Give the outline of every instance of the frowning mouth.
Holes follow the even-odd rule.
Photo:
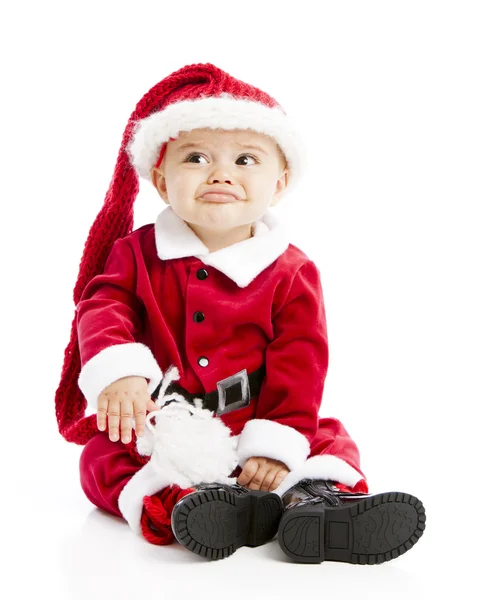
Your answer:
[[[218,203],[230,203],[239,201],[235,196],[231,194],[217,193],[209,192],[200,197],[203,201]]]

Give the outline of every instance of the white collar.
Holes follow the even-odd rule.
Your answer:
[[[235,282],[240,287],[245,287],[261,272],[276,260],[288,248],[289,243],[283,226],[270,209],[259,219],[253,223],[252,231],[253,237],[212,252],[203,243],[185,221],[178,216],[170,205],[158,215],[155,225],[155,237],[157,252],[160,259],[165,260],[193,256],[200,259],[204,263],[212,266],[222,272]]]

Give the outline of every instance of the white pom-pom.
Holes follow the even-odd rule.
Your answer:
[[[139,454],[143,456],[151,456],[154,446],[155,441],[155,437],[153,433],[147,428],[144,431],[143,436],[137,438],[136,446]]]
[[[238,464],[237,450],[237,438],[232,436],[229,428],[218,418],[214,418],[211,411],[201,408],[201,399],[195,399],[193,406],[184,399],[179,399],[148,415],[146,429],[151,436],[146,440],[138,439],[141,448],[150,450],[152,465],[157,472],[167,474],[173,482],[179,481],[184,485],[186,480],[192,485],[205,482],[233,483],[235,480],[229,476]],[[156,424],[150,422],[154,415]]]

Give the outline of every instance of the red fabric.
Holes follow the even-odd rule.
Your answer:
[[[79,463],[80,473],[80,482],[83,490],[88,499],[96,506],[112,514],[123,517],[118,507],[118,498],[125,485],[138,470],[143,466],[130,452],[127,446],[121,442],[112,442],[106,432],[100,432],[87,442],[81,454]]]
[[[166,152],[167,147],[167,143],[164,143],[161,148],[159,156],[157,161],[155,165],[156,168],[158,168],[162,161]],[[171,138],[170,136],[169,141],[174,141],[178,138]]]
[[[120,441],[112,443],[106,432],[101,432],[88,441],[81,454],[79,466],[81,487],[89,500],[96,506],[112,514],[123,517],[118,507],[118,499],[121,492],[134,474],[145,465],[145,457],[139,457],[134,449],[134,443],[124,444]],[[366,480],[360,480],[355,487],[350,489],[355,492],[368,492]],[[155,510],[158,505],[157,500],[151,500],[147,507],[147,513]],[[341,431],[341,428],[336,429],[329,427],[324,429],[323,434],[331,436],[336,431]],[[175,497],[172,493],[170,500],[172,503]],[[329,445],[333,444],[334,440],[329,439]],[[236,469],[235,476],[239,475]],[[172,506],[167,504],[167,509]],[[156,513],[153,519],[157,519]],[[344,459],[344,455],[339,457]]]
[[[73,294],[74,303],[76,307],[90,279],[101,273],[114,242],[130,233],[133,228],[133,205],[139,190],[139,180],[128,155],[128,147],[137,122],[173,103],[183,100],[192,100],[206,96],[214,97],[226,92],[239,99],[256,101],[272,108],[277,107],[283,110],[275,99],[261,90],[237,79],[210,63],[187,65],[169,75],[152,87],[137,104],[129,119],[124,132],[112,179],[104,200],[103,206],[93,223],[86,241]],[[65,350],[60,382],[55,395],[55,408],[59,431],[66,440],[79,444],[84,444],[95,435],[94,419],[85,416],[86,402],[77,384],[80,369],[77,324],[74,316],[71,328],[70,340]]]
[[[295,429],[312,443],[317,433],[318,416],[328,364],[328,348],[324,304],[319,272],[315,264],[300,250],[292,245],[269,267],[262,272],[244,289],[218,271],[212,268],[206,281],[195,278],[196,271],[205,267],[201,260],[192,256],[171,261],[157,260],[154,224],[142,227],[125,238],[116,241],[107,262],[104,273],[95,277],[86,288],[77,309],[78,332],[82,367],[100,352],[113,345],[140,343],[150,348],[163,374],[173,364],[180,372],[179,383],[192,394],[203,394],[215,389],[218,381],[244,369],[251,373],[265,363],[266,373],[258,399],[248,407],[225,414],[222,418],[235,434],[240,433],[246,422],[252,418],[272,420]],[[185,321],[185,316],[201,308],[207,318],[198,326]],[[204,354],[209,355],[210,362],[207,369],[200,368],[196,360]]]
[[[349,487],[339,482],[334,482],[334,484],[340,491],[354,493],[368,493],[369,491],[367,482],[363,479],[359,480],[354,487]]]
[[[316,435],[311,444],[310,456],[314,456],[322,454],[334,455],[343,460],[356,470],[363,478],[367,487],[366,477],[360,467],[360,455],[359,450],[355,442],[351,437],[342,422],[335,418],[327,417],[319,418]]]
[[[194,489],[183,489],[176,485],[172,485],[153,495],[144,497],[144,505],[141,520],[141,528],[143,536],[151,543],[157,545],[167,545],[173,543],[175,540],[171,527],[171,515],[174,507],[179,500]]]
[[[319,271],[314,263],[292,244],[275,262],[273,268],[266,268],[246,288],[241,288],[219,271],[210,268],[207,281],[194,276],[205,265],[193,256],[171,261],[158,260],[154,228],[153,224],[144,226],[125,238],[116,241],[106,264],[104,273],[95,277],[87,286],[77,309],[82,365],[110,346],[143,344],[149,348],[163,373],[173,364],[178,367],[181,385],[191,393],[201,394],[216,389],[216,382],[242,369],[252,372],[265,363],[266,375],[258,398],[253,398],[249,406],[221,416],[234,435],[239,434],[250,419],[266,419],[291,427],[306,437],[311,449],[310,456],[326,453],[340,457],[360,473],[358,448],[340,421],[333,418],[318,418],[328,364],[328,347],[325,310]],[[197,307],[208,315],[199,327],[185,325],[185,314],[194,312]],[[210,355],[208,369],[201,368],[195,359],[205,353]]]
[[[119,441],[113,443],[103,431],[87,442],[80,456],[80,480],[81,486],[87,498],[97,507],[119,517],[123,517],[118,506],[118,499],[121,492],[130,479],[144,465],[137,460],[131,451],[132,443],[126,445]],[[153,544],[168,544],[172,542],[171,523],[170,519],[172,510],[178,500],[192,490],[190,489],[183,490],[177,485],[166,488],[153,496],[144,496],[144,510],[141,522],[143,536]]]

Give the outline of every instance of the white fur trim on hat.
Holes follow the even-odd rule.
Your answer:
[[[282,495],[289,489],[303,479],[319,479],[335,481],[343,484],[347,486],[354,487],[364,477],[344,460],[336,456],[327,454],[312,456],[303,464],[289,473],[281,483],[274,491],[274,493]]]
[[[150,170],[156,163],[162,145],[171,138],[177,138],[180,132],[201,128],[240,129],[250,129],[274,138],[285,155],[290,172],[287,189],[291,188],[292,182],[297,180],[300,173],[304,170],[305,154],[304,146],[290,117],[278,106],[271,108],[260,102],[236,98],[230,94],[225,93],[217,97],[204,97],[193,100],[183,100],[169,105],[163,110],[154,113],[136,123],[132,137],[127,149],[131,162],[139,176],[151,181]]]
[[[246,423],[239,437],[238,449],[239,464],[242,468],[250,457],[264,457],[284,462],[291,471],[303,464],[310,452],[310,446],[306,437],[293,428],[268,419],[254,419]]]
[[[151,395],[162,380],[163,374],[154,356],[148,347],[140,343],[125,343],[107,347],[92,358],[81,369],[78,380],[78,385],[90,406],[96,409],[99,395],[110,384],[121,378],[129,376],[141,376],[150,380],[147,389]]]

